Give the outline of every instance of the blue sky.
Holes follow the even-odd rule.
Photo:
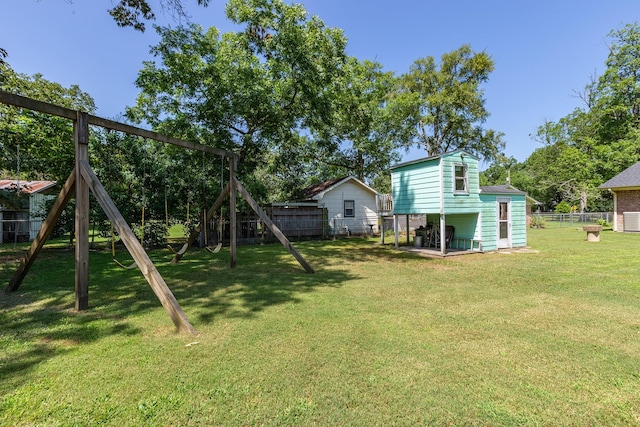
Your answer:
[[[476,51],[486,51],[495,61],[495,70],[484,88],[487,108],[491,115],[485,126],[504,133],[507,143],[506,154],[523,162],[539,145],[529,137],[544,120],[558,120],[582,104],[573,91],[580,91],[593,75],[604,72],[607,53],[607,33],[639,19],[640,5],[637,0],[539,0],[534,2],[461,0],[456,1],[406,0],[384,1],[300,0],[310,13],[320,16],[328,26],[341,28],[349,40],[348,53],[361,59],[377,60],[387,70],[400,74],[406,72],[414,60],[428,56],[438,57],[467,43]],[[0,46],[9,52],[8,62],[16,72],[28,74],[42,73],[46,78],[66,86],[77,84],[95,99],[100,117],[117,118],[126,106],[134,104],[137,91],[134,82],[143,61],[151,59],[148,48],[159,40],[155,32],[150,26],[145,34],[117,27],[106,12],[115,0],[3,0],[1,9]],[[193,21],[205,27],[215,26],[225,32],[232,29],[224,14],[224,0],[212,0],[209,9],[195,6],[197,0],[186,0]],[[176,26],[177,21],[158,10],[156,24]],[[403,161],[423,157],[424,153],[414,150],[404,155]]]

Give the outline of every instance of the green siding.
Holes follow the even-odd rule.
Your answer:
[[[526,213],[526,204],[525,195],[512,197],[512,203],[511,207],[512,211],[512,247],[523,247],[527,245],[527,236]]]
[[[412,214],[429,214],[426,219],[438,227],[441,200],[444,202],[445,223],[455,227],[454,237],[481,240],[484,251],[497,250],[497,197],[509,197],[511,201],[511,247],[526,247],[526,203],[524,194],[481,194],[479,187],[479,175],[478,160],[461,152],[444,153],[441,157],[431,158],[399,166],[392,170],[392,192],[395,215]],[[455,166],[458,162],[467,165],[468,193],[455,193]],[[441,177],[440,164],[442,160],[442,187],[443,191],[441,199]]]
[[[417,214],[431,212],[439,212],[440,208],[440,198],[439,189],[440,185],[439,166],[439,160],[437,159],[409,165],[396,169],[392,173],[392,194],[394,202],[394,212],[397,214]]]
[[[480,196],[483,203],[482,214],[482,233],[483,247],[485,251],[497,250],[497,198],[507,198],[511,199],[511,247],[522,247],[526,246],[526,204],[525,195],[513,194],[495,195],[497,194],[484,194]]]
[[[482,201],[481,222],[482,232],[483,250],[488,251],[492,251],[497,249],[497,201],[495,195],[481,195],[480,197]]]
[[[481,240],[481,235],[479,215],[476,212],[471,214],[460,214],[446,215],[445,218],[446,225],[455,227],[454,238]]]
[[[454,154],[444,157],[443,170],[444,195],[445,215],[452,214],[477,214],[481,208],[481,202],[479,196],[479,182],[478,163],[475,158],[466,157],[462,158],[459,152]],[[464,164],[467,166],[468,188],[468,193],[457,193],[454,191],[455,187],[455,164]]]
[[[392,171],[392,194],[394,202],[394,213],[399,214],[414,214],[440,212],[441,197],[440,192],[440,158],[422,161],[397,168]],[[480,212],[478,162],[475,158],[467,156],[463,158],[460,152],[451,153],[442,156],[443,170],[443,197],[445,214],[473,214]],[[469,188],[468,194],[455,194],[454,189],[454,169],[456,163],[464,163],[467,167],[468,184]]]

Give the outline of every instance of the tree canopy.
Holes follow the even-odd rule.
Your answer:
[[[334,99],[334,113],[332,120],[314,129],[314,141],[309,146],[313,152],[309,154],[318,161],[317,169],[324,171],[323,180],[351,174],[363,181],[367,181],[384,188],[384,182],[388,177],[388,171],[392,161],[400,160],[399,151],[400,144],[393,138],[394,118],[389,114],[388,101],[397,85],[397,81],[391,72],[384,72],[381,64],[370,61],[360,61],[352,56],[343,66],[343,71],[337,84],[339,88]]]
[[[205,30],[195,25],[173,28],[157,28],[162,40],[151,50],[158,60],[146,62],[135,83],[141,89],[136,105],[128,110],[128,116],[135,120],[144,120],[160,131],[202,141],[208,144],[237,152],[241,159],[241,166],[250,171],[264,164],[268,151],[289,146],[297,140],[300,130],[316,128],[333,120],[334,101],[346,58],[345,52],[346,40],[341,30],[326,27],[318,17],[310,17],[301,5],[286,5],[283,1],[231,0],[227,6],[227,14],[230,20],[244,28],[240,31],[221,34],[215,27]]]
[[[340,29],[327,27],[319,17],[309,15],[303,6],[279,0],[227,0],[226,16],[239,30],[225,33],[191,24],[156,28],[162,40],[152,48],[153,60],[144,63],[135,82],[140,91],[135,105],[126,110],[128,119],[149,124],[160,132],[237,152],[241,157],[240,173],[254,194],[273,201],[294,198],[301,188],[316,181],[351,173],[382,191],[388,191],[389,165],[400,158],[400,149],[419,148],[429,156],[460,148],[493,164],[481,175],[482,184],[511,183],[551,208],[562,202],[588,210],[610,208],[610,196],[596,187],[640,159],[640,26],[633,22],[608,33],[610,44],[603,74],[593,76],[577,95],[585,103],[557,121],[545,121],[531,137],[542,145],[522,163],[504,156],[504,134],[485,125],[489,116],[483,89],[495,67],[490,55],[465,45],[438,58],[427,56],[417,59],[405,73],[395,76],[378,63],[347,56],[347,39]],[[33,178],[64,180],[72,162],[71,126],[63,120],[0,105],[0,168],[6,176],[16,169],[19,144],[23,168]],[[196,189],[207,175],[224,176],[224,166],[219,170],[213,160],[150,146],[142,152],[133,148],[140,141],[100,133],[98,149],[92,154],[105,171],[110,157],[99,151],[111,141],[127,156],[147,156],[178,184],[168,191],[170,200],[198,199]],[[39,75],[27,76],[13,71],[8,63],[8,52],[0,48],[0,89],[91,113],[95,108],[92,98],[76,86],[65,88]],[[178,17],[187,17],[184,0],[119,0],[108,10],[118,25],[145,31],[145,24],[153,20],[158,7]],[[121,169],[122,178],[140,172],[141,162],[129,173]],[[198,5],[207,7],[210,0],[195,0]],[[166,182],[155,175],[148,182]],[[193,174],[179,174],[188,168]]]
[[[610,44],[604,74],[593,77],[577,95],[585,104],[557,121],[547,121],[539,126],[533,138],[544,146],[534,151],[527,160],[518,166],[518,170],[531,177],[525,187],[521,188],[545,204],[547,208],[552,208],[563,201],[573,206],[579,206],[581,211],[610,209],[610,194],[596,188],[601,184],[640,160],[640,26],[634,22],[609,33]]]
[[[469,45],[464,45],[457,50],[443,54],[439,64],[430,56],[416,60],[411,66],[409,71],[400,77],[401,86],[396,102],[397,113],[403,118],[405,126],[400,136],[406,146],[416,146],[425,150],[428,156],[458,149],[464,150],[488,161],[494,160],[504,150],[505,144],[502,133],[482,127],[490,113],[486,110],[484,95],[481,85],[487,82],[490,74],[494,68],[494,63],[486,52],[474,53]]]
[[[483,126],[489,114],[486,109],[482,85],[487,82],[494,65],[487,52],[476,53],[467,45],[442,56],[439,63],[432,57],[419,58],[408,72],[398,77],[384,69],[383,64],[348,56],[346,52],[347,40],[341,29],[327,27],[319,17],[309,15],[303,6],[279,0],[227,0],[226,15],[238,30],[222,33],[217,29],[188,24],[171,27],[155,27],[161,39],[152,49],[153,60],[144,62],[136,80],[139,93],[135,105],[126,109],[126,118],[152,127],[159,132],[233,151],[240,155],[240,175],[251,192],[261,201],[292,200],[299,196],[299,190],[317,181],[352,174],[383,192],[389,191],[389,166],[400,159],[400,150],[418,146],[431,155],[455,149],[463,149],[487,160],[498,159],[504,147],[503,134]],[[129,172],[107,173],[110,158],[102,152],[113,143],[125,156],[147,156],[183,190],[169,190],[169,199],[194,200],[210,165],[217,162],[169,149],[162,150],[149,144],[144,152],[133,148],[139,141],[100,133],[94,160],[106,175],[132,179],[133,172],[140,172],[140,164]],[[156,6],[147,0],[120,0],[110,11],[117,23],[144,31],[144,23],[153,19]],[[158,0],[156,4],[185,17],[184,0]],[[92,111],[93,105],[77,87],[71,87],[67,96],[80,102],[80,109]],[[34,166],[35,178],[43,170],[57,179],[64,179],[67,160],[57,163],[59,170]],[[44,93],[48,84],[38,74],[30,90],[40,87]],[[23,76],[12,85],[24,84],[30,79]],[[33,96],[38,99],[66,105],[51,98]],[[224,173],[215,168],[208,172],[218,177]],[[151,176],[144,182],[162,182],[160,178]],[[208,6],[209,0],[197,0],[198,5]],[[189,169],[191,174],[179,173]]]
[[[155,19],[154,9],[149,1],[145,0],[119,0],[119,2],[108,11],[118,26],[125,27],[131,27],[139,31],[145,32],[146,28],[145,22]],[[163,10],[179,18],[187,17],[183,0],[159,0],[159,7]],[[209,0],[196,0],[197,4],[205,7],[209,5]]]
[[[74,165],[74,152],[72,126],[69,120],[27,110],[19,110],[0,103],[0,173],[6,176],[16,176],[17,165],[19,160],[23,171],[28,171],[30,179],[65,180]],[[59,84],[45,79],[40,73],[30,76],[16,72],[7,64],[1,64],[0,69],[0,90],[28,97],[69,108],[93,113],[95,109],[94,99],[76,85],[66,88]]]

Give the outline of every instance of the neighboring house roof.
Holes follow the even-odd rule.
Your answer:
[[[318,183],[305,188],[303,191],[306,200],[317,200],[323,198],[324,194],[346,183],[351,181],[359,185],[374,194],[379,194],[375,190],[353,176],[347,176]]]
[[[631,187],[640,187],[640,162],[638,162],[633,165],[614,177],[602,184],[597,188],[604,189],[609,189]]]
[[[479,158],[462,150],[456,150],[447,152],[440,154],[418,159],[401,163],[391,166],[391,170],[398,168],[410,165],[432,160],[458,153],[462,153],[466,157],[470,157],[478,161],[479,161]]]
[[[57,183],[54,181],[32,181],[4,180],[0,180],[0,191],[4,190],[8,190],[15,191],[19,184],[21,192],[29,194],[33,194],[38,193],[53,187]]]
[[[506,195],[511,194],[517,194],[521,195],[524,194],[526,199],[527,204],[534,205],[541,205],[542,203],[530,197],[524,192],[516,188],[510,184],[504,184],[506,185],[480,186],[481,193],[490,194],[502,194]]]

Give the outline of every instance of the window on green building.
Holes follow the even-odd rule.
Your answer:
[[[468,182],[467,165],[463,164],[455,164],[455,193],[468,193]]]

